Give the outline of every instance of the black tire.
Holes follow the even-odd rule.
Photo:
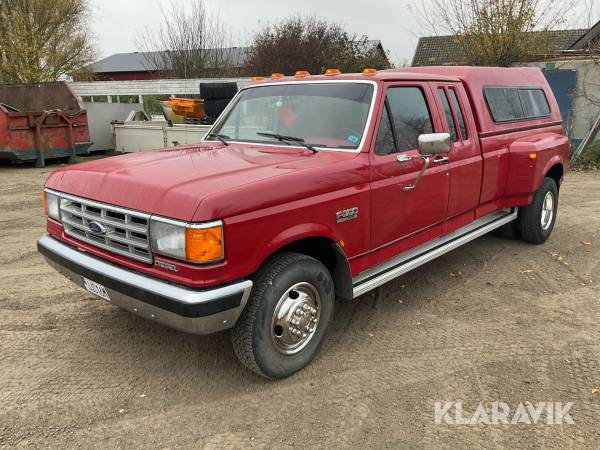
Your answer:
[[[326,267],[319,260],[297,253],[282,253],[273,256],[264,264],[257,274],[247,306],[231,333],[234,351],[242,363],[253,372],[271,379],[279,379],[287,377],[308,365],[318,352],[328,331],[330,322],[333,315],[335,294],[332,278]],[[299,283],[306,283],[315,288],[319,298],[319,316],[313,335],[295,354],[285,354],[277,348],[274,335],[273,318],[277,306],[289,289]]]
[[[204,105],[205,111],[208,116],[214,118],[218,118],[224,110],[228,105],[231,99],[218,99],[214,100],[205,100]]]
[[[535,193],[531,204],[519,210],[519,230],[524,241],[534,244],[541,244],[545,242],[553,231],[557,215],[558,203],[558,189],[554,180],[550,178],[544,178],[539,188]],[[542,215],[547,196],[551,194],[553,202],[552,207],[552,215],[546,226],[542,226]]]
[[[226,100],[228,101],[235,96],[238,90],[237,83],[233,82],[209,82],[207,83],[200,83],[199,88],[200,92],[200,96],[206,101],[215,100]]]

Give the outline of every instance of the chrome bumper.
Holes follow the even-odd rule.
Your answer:
[[[112,303],[144,318],[155,321],[175,329],[194,334],[208,334],[231,328],[240,316],[247,302],[252,286],[252,281],[246,280],[213,289],[197,290],[166,282],[125,269],[80,251],[50,236],[46,235],[38,240],[38,250],[52,267],[72,281],[83,288],[82,276],[101,284],[106,288]]]

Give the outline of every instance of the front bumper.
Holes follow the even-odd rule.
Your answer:
[[[194,334],[208,334],[231,328],[240,316],[247,302],[252,286],[251,280],[245,280],[217,288],[197,290],[163,281],[128,270],[85,253],[50,236],[46,235],[38,240],[38,250],[52,267],[80,286],[84,286],[82,276],[102,285],[106,288],[112,303],[140,316],[178,330]]]

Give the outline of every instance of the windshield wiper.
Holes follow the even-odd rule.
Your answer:
[[[317,152],[316,148],[310,144],[306,143],[304,139],[296,137],[283,135],[274,133],[264,132],[257,132],[256,134],[261,136],[270,137],[276,139],[289,145],[291,145],[290,142],[297,143],[315,153]]]
[[[225,145],[228,146],[229,144],[226,139],[231,139],[229,136],[221,134],[210,133],[206,136],[210,138],[215,138],[217,139]]]

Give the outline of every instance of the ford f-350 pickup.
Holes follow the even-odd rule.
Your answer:
[[[44,192],[48,234],[38,240],[38,249],[53,267],[86,290],[136,314],[189,333],[204,334],[230,329],[234,350],[246,367],[268,378],[284,378],[306,366],[318,352],[332,320],[335,300],[352,300],[389,281],[492,230],[538,245],[546,241],[556,222],[559,190],[568,164],[569,147],[557,103],[541,71],[529,68],[428,67],[344,74],[332,69],[317,77],[301,72],[287,78],[275,73],[270,79],[256,80],[237,94],[202,143],[103,159],[55,170],[47,179]]]

